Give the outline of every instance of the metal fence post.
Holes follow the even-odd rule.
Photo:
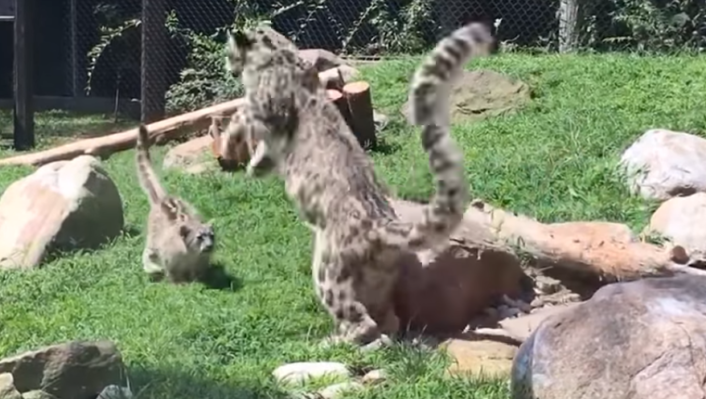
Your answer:
[[[142,0],[141,75],[141,119],[143,123],[150,123],[164,118],[165,112],[165,94],[167,90],[164,69],[167,64],[167,33],[165,24],[167,12],[167,0]]]
[[[27,150],[35,147],[34,121],[34,110],[33,43],[34,36],[33,32],[34,0],[16,0],[14,27],[14,106],[13,110],[14,122],[14,149],[19,150]]]

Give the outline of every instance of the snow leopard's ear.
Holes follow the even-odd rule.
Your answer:
[[[246,60],[246,53],[251,47],[253,43],[252,39],[243,30],[235,30],[235,31],[228,33],[225,62],[226,70],[235,75],[241,74]]]
[[[229,47],[231,48],[235,47],[243,49],[246,49],[252,46],[253,42],[249,36],[245,31],[239,29],[233,31],[231,35],[229,35]]]

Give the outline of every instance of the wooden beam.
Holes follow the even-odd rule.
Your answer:
[[[0,159],[0,166],[7,165],[27,165],[38,166],[60,160],[67,160],[85,154],[106,158],[115,152],[129,149],[135,146],[137,135],[137,127],[129,130],[107,136],[87,139],[64,145],[44,151],[2,159]],[[208,128],[211,122],[211,115],[232,114],[244,103],[244,99],[237,99],[226,102],[156,122],[148,125],[151,138],[157,142],[173,139],[189,132]]]
[[[17,0],[15,8],[14,35],[14,113],[14,149],[19,150],[27,150],[35,147],[34,122],[34,102],[33,98],[34,90],[33,63],[34,37],[33,33],[34,7],[35,0]]]

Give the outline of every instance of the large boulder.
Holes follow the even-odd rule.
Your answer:
[[[0,197],[0,269],[29,268],[38,266],[47,253],[57,250],[64,251],[77,249],[94,248],[119,235],[124,227],[124,220],[122,200],[116,186],[101,165],[99,159],[84,154],[69,161],[58,161],[44,165],[31,174],[11,184]]]
[[[633,194],[638,194],[645,198],[663,201],[673,197],[706,191],[706,139],[691,134],[663,129],[649,129],[624,152],[620,161],[619,168],[625,175],[628,187]]]
[[[512,399],[561,399],[572,398],[601,399],[693,399],[704,399],[706,368],[704,357],[706,350],[706,277],[680,276],[668,278],[650,278],[632,282],[612,284],[599,289],[590,300],[546,319],[520,347],[513,364],[511,385]]]
[[[115,345],[108,341],[73,341],[49,346],[0,360],[0,393],[14,391],[21,393],[36,392],[43,392],[56,399],[87,399],[94,398],[110,385],[125,386],[125,370],[121,355]],[[9,373],[11,377],[2,373]]]
[[[481,120],[491,117],[502,115],[512,111],[526,104],[531,98],[530,86],[519,80],[491,70],[476,70],[474,71],[464,71],[453,89],[450,100],[452,114],[451,119],[453,123],[472,122]],[[410,103],[406,102],[400,111],[409,121],[409,111]]]

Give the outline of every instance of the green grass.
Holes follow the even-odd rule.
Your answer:
[[[393,373],[389,383],[355,395],[362,398],[506,398],[505,382],[449,379],[442,375],[447,359],[440,355],[402,346],[363,355],[347,349],[321,350],[312,345],[331,330],[331,322],[314,296],[310,273],[311,238],[283,194],[282,184],[275,179],[245,180],[242,174],[187,176],[167,172],[163,183],[174,193],[189,199],[208,217],[215,217],[219,239],[217,260],[239,280],[232,290],[210,290],[197,285],[179,287],[148,283],[141,270],[140,256],[144,239],[139,233],[127,234],[98,252],[66,256],[37,271],[0,273],[0,356],[62,340],[107,338],[117,342],[130,369],[132,382],[147,398],[225,398],[276,397],[281,391],[269,377],[274,368],[290,361],[339,360],[357,368],[385,367]],[[661,127],[700,133],[706,122],[706,58],[635,57],[626,55],[578,56],[532,56],[515,54],[492,57],[475,64],[522,78],[533,86],[536,99],[520,113],[470,125],[455,125],[452,132],[465,151],[467,171],[477,197],[548,222],[595,219],[624,222],[639,230],[655,206],[630,196],[612,171],[622,150],[648,128]],[[386,182],[404,198],[425,199],[432,193],[431,179],[416,130],[405,125],[398,114],[415,61],[405,59],[365,69],[377,108],[394,117],[382,137],[389,152],[374,154],[377,169]],[[132,152],[116,154],[106,164],[124,199],[129,230],[141,232],[148,205],[134,178]],[[0,170],[0,187],[5,187],[27,170],[19,168]],[[158,163],[166,149],[156,149]]]
[[[81,138],[101,136],[122,131],[133,126],[131,122],[120,118],[116,124],[111,115],[105,115],[85,114],[60,110],[51,110],[35,113],[35,137],[37,149],[42,149],[71,141],[77,138]],[[7,110],[0,110],[0,157],[12,155],[9,149],[13,132],[13,119],[12,112]]]

